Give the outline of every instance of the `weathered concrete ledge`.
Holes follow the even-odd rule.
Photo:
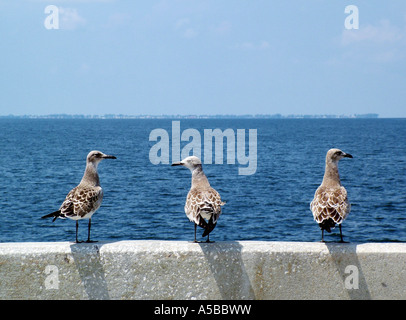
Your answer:
[[[406,299],[406,243],[377,243],[355,244],[284,242],[260,242],[252,241],[205,243],[198,244],[180,241],[120,241],[88,244],[77,244],[65,242],[51,243],[0,243],[0,299],[208,299],[212,300],[221,299]]]

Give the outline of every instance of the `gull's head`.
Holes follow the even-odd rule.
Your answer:
[[[198,157],[194,156],[190,156],[186,158],[179,162],[176,162],[171,165],[174,166],[183,166],[188,168],[192,171],[197,167],[202,165],[201,161]]]
[[[93,151],[91,151],[87,156],[87,163],[93,163],[97,165],[101,160],[106,159],[116,159],[116,157],[111,155],[107,155],[102,152],[95,150]]]
[[[343,158],[352,158],[354,157],[350,154],[346,153],[339,149],[333,148],[328,151],[326,157],[326,162],[331,162],[336,163]]]

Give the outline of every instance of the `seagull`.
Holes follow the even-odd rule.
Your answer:
[[[191,188],[187,196],[184,209],[187,216],[191,222],[194,222],[194,242],[197,242],[196,237],[196,232],[197,226],[201,227],[205,230],[202,236],[207,236],[207,243],[211,242],[209,238],[209,234],[215,227],[218,219],[221,214],[221,207],[226,203],[221,201],[221,197],[217,191],[211,187],[207,178],[202,169],[202,164],[200,159],[195,156],[190,156],[181,161],[173,163],[172,166],[183,166],[189,168],[192,174],[192,179]]]
[[[67,195],[64,201],[58,210],[42,217],[43,218],[53,217],[53,223],[58,218],[76,220],[76,243],[79,243],[83,241],[78,241],[78,220],[83,219],[89,219],[88,226],[88,238],[86,242],[97,242],[95,241],[90,241],[91,218],[94,213],[98,210],[102,202],[103,195],[103,191],[100,185],[99,176],[97,170],[99,162],[104,159],[116,159],[116,156],[107,155],[97,150],[91,152],[87,155],[86,168],[82,179],[78,186],[72,189]]]
[[[350,211],[351,207],[347,197],[347,191],[341,184],[338,169],[338,162],[343,158],[353,158],[353,156],[338,149],[333,148],[328,151],[326,157],[326,163],[324,177],[322,183],[316,190],[313,201],[310,204],[310,209],[312,212],[314,218],[322,231],[322,237],[321,242],[324,242],[324,229],[328,232],[338,224],[340,229],[340,234],[341,242],[343,242],[342,230],[341,225],[348,215]]]

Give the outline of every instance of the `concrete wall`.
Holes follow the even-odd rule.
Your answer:
[[[215,299],[406,299],[406,244],[396,243],[341,244],[329,243],[277,242],[254,242],[250,241],[206,243],[198,244],[180,241],[120,241],[89,244],[57,243],[0,243],[0,299]]]

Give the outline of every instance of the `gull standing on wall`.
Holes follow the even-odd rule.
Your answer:
[[[203,237],[207,236],[207,242],[211,242],[209,238],[210,232],[215,228],[218,219],[221,214],[221,208],[225,203],[221,201],[221,197],[217,191],[211,187],[207,178],[202,169],[202,164],[199,158],[195,156],[190,156],[181,161],[173,163],[172,166],[183,166],[189,168],[192,174],[192,179],[190,191],[188,193],[184,209],[187,216],[191,222],[194,222],[194,242],[197,242],[196,237],[196,232],[197,226],[201,227],[205,230],[202,235]]]
[[[76,243],[83,242],[78,240],[78,220],[83,219],[89,219],[88,226],[88,238],[86,242],[96,242],[90,240],[91,219],[93,214],[98,210],[102,202],[103,195],[103,191],[100,185],[99,176],[97,170],[99,162],[104,159],[116,159],[116,156],[107,155],[99,151],[92,151],[87,155],[86,168],[83,177],[78,186],[71,190],[58,210],[42,217],[43,218],[53,217],[54,222],[58,217],[63,219],[68,218],[76,221]]]
[[[343,158],[353,158],[353,156],[338,149],[330,149],[327,153],[324,177],[322,183],[316,190],[313,201],[310,204],[310,208],[313,214],[313,216],[322,231],[322,237],[321,241],[324,242],[324,229],[328,232],[338,224],[340,229],[340,234],[341,242],[343,242],[342,230],[341,225],[348,215],[350,211],[351,207],[347,197],[347,191],[341,184],[338,169],[338,162]]]

